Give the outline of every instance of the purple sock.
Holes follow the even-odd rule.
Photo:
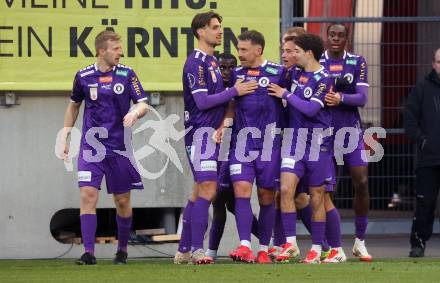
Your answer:
[[[116,219],[118,231],[118,250],[122,251],[127,252],[127,248],[132,222],[132,216],[128,217],[122,217],[118,215],[116,215]]]
[[[192,237],[191,246],[193,252],[199,249],[203,249],[203,244],[204,236],[208,223],[208,216],[210,203],[211,202],[199,196],[194,204],[192,211],[191,220],[191,227]]]
[[[320,222],[312,221],[311,223],[312,239],[312,243],[315,245],[322,245],[324,239],[325,231],[325,226],[326,222]]]
[[[251,231],[254,236],[258,238],[259,238],[259,222],[257,218],[253,215],[252,222],[252,226]]]
[[[236,198],[235,205],[235,215],[237,228],[240,240],[244,240],[251,241],[251,235],[252,217],[253,217],[251,205],[250,200],[250,198]]]
[[[364,240],[367,227],[368,223],[368,217],[366,216],[356,216],[355,219],[355,229],[356,237],[361,240]]]
[[[328,243],[326,239],[324,239],[322,245],[322,250],[325,251],[329,251],[330,248]]]
[[[268,246],[270,242],[271,237],[275,219],[275,211],[274,206],[275,205],[272,204],[268,205],[260,205],[260,209],[258,221],[259,241],[260,245],[263,245]]]
[[[281,216],[283,228],[286,239],[287,237],[296,236],[296,220],[297,216],[296,212],[289,212],[287,213],[281,212]]]
[[[192,209],[195,203],[189,200],[184,210],[182,219],[183,221],[181,236],[179,243],[178,251],[184,253],[190,251],[191,247],[191,219]]]
[[[212,223],[210,230],[209,241],[209,249],[212,250],[218,250],[219,245],[224,231],[225,223],[226,222],[221,222],[217,220],[213,220]]]
[[[281,211],[280,209],[276,209],[275,212],[275,216],[274,233],[274,237],[273,244],[276,246],[280,246],[286,243],[286,239],[285,235],[282,221],[281,216]]]
[[[96,214],[84,214],[80,216],[81,228],[82,238],[84,246],[85,252],[87,252],[93,255],[94,255],[95,236],[96,232],[97,224],[97,219]]]
[[[311,234],[311,224],[312,212],[310,204],[305,207],[297,211],[300,218],[303,224],[310,234]]]
[[[328,243],[332,248],[336,248],[341,247],[341,235],[340,220],[340,216],[338,210],[335,208],[326,213],[326,224],[325,233]]]

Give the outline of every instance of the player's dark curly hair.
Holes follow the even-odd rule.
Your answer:
[[[317,62],[318,61],[319,61],[321,57],[324,50],[324,45],[323,40],[319,36],[312,34],[307,33],[307,34],[300,35],[294,39],[295,44],[305,51],[312,51],[313,55]]]

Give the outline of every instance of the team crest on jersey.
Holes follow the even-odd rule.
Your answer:
[[[311,97],[313,93],[313,91],[311,87],[307,87],[305,88],[303,93],[305,98],[307,98],[307,99]]]
[[[90,96],[91,100],[95,101],[96,99],[97,101],[98,95],[98,91],[96,90],[99,90],[95,87],[91,87],[90,89],[89,87]]]
[[[124,89],[124,85],[120,83],[116,83],[113,87],[113,91],[117,94],[121,94],[123,93],[125,88]]]
[[[351,84],[353,81],[353,74],[349,73],[348,73],[344,75],[344,78]]]
[[[258,81],[258,84],[262,87],[266,87],[268,86],[270,82],[269,78],[265,77],[261,77]]]

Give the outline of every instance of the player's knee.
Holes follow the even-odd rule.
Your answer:
[[[305,207],[309,204],[309,196],[305,193],[299,193],[295,198],[295,207],[296,205],[297,209],[301,209]]]
[[[364,194],[368,194],[368,177],[366,176],[359,176],[354,180],[353,180],[357,192],[356,193]]]

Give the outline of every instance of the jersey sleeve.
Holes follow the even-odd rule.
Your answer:
[[[145,92],[143,88],[139,79],[134,71],[130,71],[130,76],[128,82],[129,86],[128,87],[131,100],[135,103],[142,102],[146,102],[146,104],[149,100],[149,94]]]
[[[325,106],[325,97],[328,92],[332,90],[333,86],[333,79],[329,76],[325,77],[318,81],[314,91],[313,96],[309,100],[314,101],[320,104],[323,109]]]
[[[71,95],[70,97],[71,101],[78,103],[83,101],[85,96],[82,88],[79,74],[77,73],[74,78]]]
[[[362,57],[359,57],[358,63],[356,67],[356,71],[354,75],[354,82],[356,85],[357,86],[369,86],[368,81],[368,69],[367,64],[365,58],[361,56]]]
[[[201,62],[195,62],[192,64],[190,64],[186,70],[186,75],[187,83],[192,95],[194,95],[198,93],[207,93],[208,91],[207,81],[208,77],[208,71],[205,65],[200,61]]]

